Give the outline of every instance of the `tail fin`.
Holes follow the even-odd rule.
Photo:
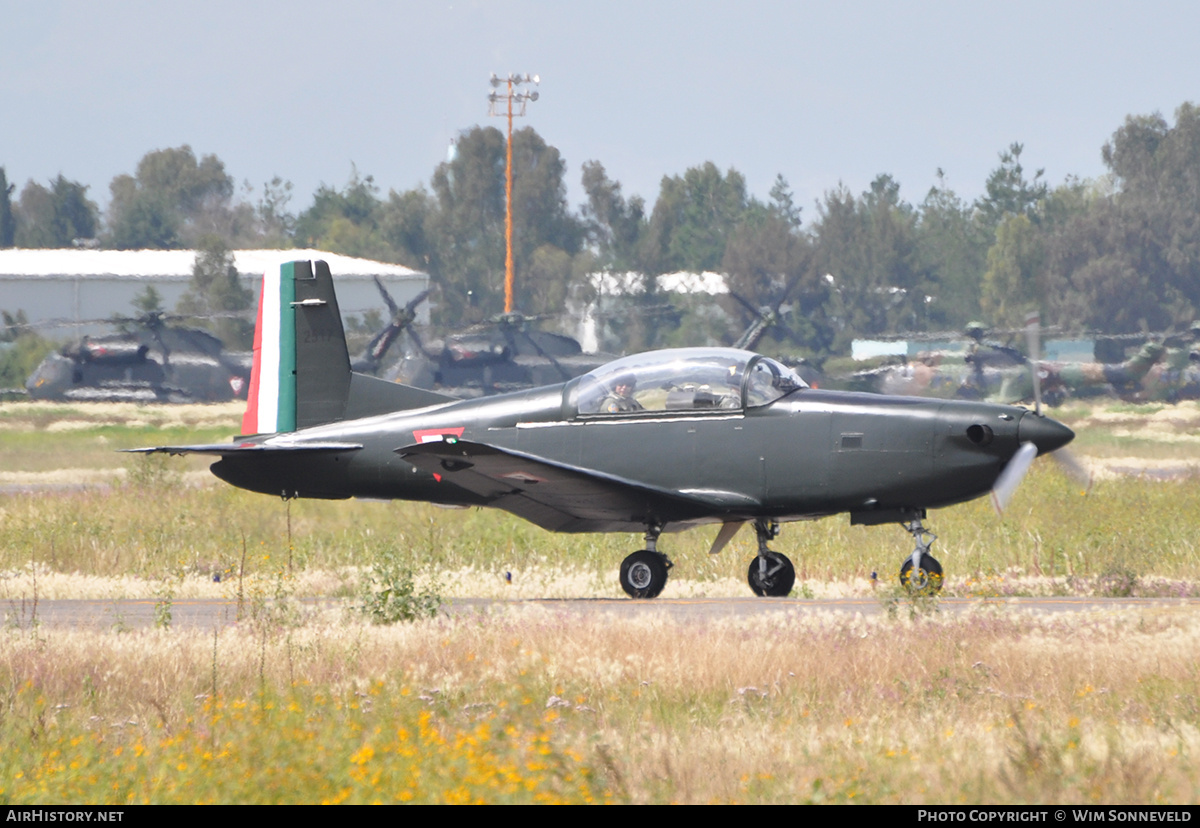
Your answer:
[[[283,263],[277,272],[268,269],[264,276],[254,340],[254,355],[247,408],[242,422],[243,435],[283,432],[336,421],[437,404],[453,399],[447,396],[352,373],[340,313],[329,267],[325,261]]]

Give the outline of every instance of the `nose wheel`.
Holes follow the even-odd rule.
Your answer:
[[[792,562],[784,555],[769,551],[767,555],[757,557],[750,563],[747,580],[752,591],[760,597],[786,597],[794,587],[795,571]]]

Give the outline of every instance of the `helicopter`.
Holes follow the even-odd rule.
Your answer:
[[[1123,346],[1106,348],[1106,360],[1046,359],[1037,357],[1039,336],[1026,342],[1027,355],[1016,348],[983,338],[986,328],[981,322],[971,322],[963,332],[969,343],[965,349],[929,349],[898,361],[888,357],[884,364],[829,378],[830,386],[849,390],[955,399],[989,400],[997,403],[1033,400],[1032,371],[1038,372],[1044,403],[1055,407],[1070,399],[1109,397],[1133,402],[1157,400],[1170,401],[1195,397],[1200,390],[1200,357],[1186,347],[1200,331],[1200,325],[1183,337],[1175,336],[1159,341],[1165,335],[1153,335],[1126,359]],[[953,333],[909,335],[909,338],[950,341],[956,337]],[[1041,330],[1035,312],[1027,320],[1026,335],[1030,324]],[[1107,337],[1105,343],[1115,343],[1121,338]],[[1012,335],[1019,331],[992,331]]]
[[[62,401],[165,403],[223,402],[246,398],[252,363],[252,354],[226,351],[218,338],[202,329],[171,324],[186,318],[154,311],[136,317],[104,320],[124,325],[128,332],[99,336],[85,336],[48,355],[25,382],[26,391],[32,399]]]
[[[543,318],[507,313],[440,339],[425,340],[415,329],[416,309],[430,296],[428,290],[421,293],[403,307],[399,307],[377,276],[375,283],[390,313],[390,322],[368,345],[363,354],[352,362],[353,371],[379,376],[386,380],[441,393],[460,399],[476,398],[566,381],[589,371],[615,358],[611,353],[584,353],[578,340],[564,335],[538,330],[531,324]],[[406,332],[407,338],[405,352],[395,364],[385,367],[386,353]]]

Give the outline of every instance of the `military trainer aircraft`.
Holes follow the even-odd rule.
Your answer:
[[[748,567],[748,585],[760,596],[786,596],[794,584],[794,565],[768,546],[782,522],[849,513],[852,524],[900,523],[916,543],[900,571],[900,580],[911,589],[937,589],[943,570],[929,550],[935,536],[922,525],[928,509],[960,503],[990,492],[1003,505],[1037,455],[1055,450],[1074,438],[1068,427],[1028,409],[987,403],[884,396],[812,389],[784,365],[762,355],[731,348],[674,349],[623,357],[564,383],[463,401],[352,372],[329,267],[321,261],[290,263],[265,276],[255,340],[255,357],[242,436],[227,444],[161,446],[134,451],[217,455],[212,472],[235,486],[288,498],[388,498],[503,509],[554,532],[644,532],[646,547],[629,555],[620,566],[620,584],[631,597],[651,598],[663,591],[672,563],[658,548],[659,534],[702,524],[723,524],[710,550],[718,553],[747,522],[757,531],[758,552]]]

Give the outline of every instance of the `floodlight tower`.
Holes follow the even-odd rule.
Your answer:
[[[488,94],[490,116],[507,116],[506,205],[506,266],[505,289],[505,314],[513,312],[513,280],[514,268],[512,246],[512,188],[513,184],[512,161],[512,120],[515,115],[524,117],[527,103],[538,100],[539,95],[536,90],[521,91],[515,88],[523,84],[539,85],[541,76],[528,74],[523,75],[510,73],[507,78],[501,78],[493,73],[490,78],[491,89]],[[506,111],[498,111],[497,103],[501,101],[506,101]],[[506,83],[506,91],[499,91],[498,87]],[[518,111],[514,113],[514,101],[519,105]]]

